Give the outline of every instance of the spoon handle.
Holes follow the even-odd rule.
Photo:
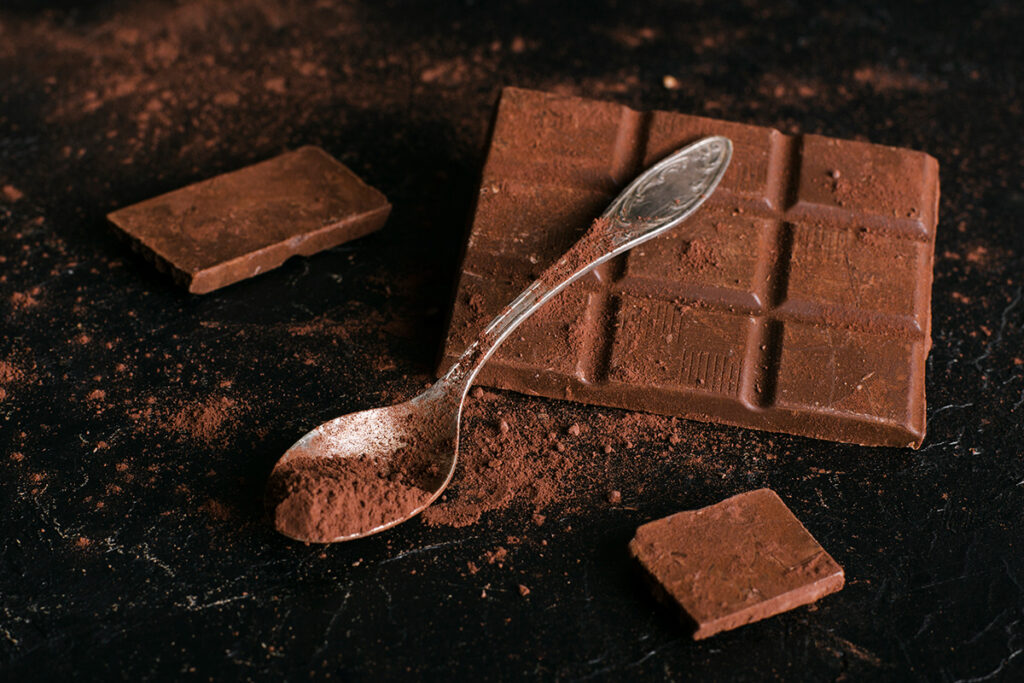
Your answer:
[[[731,159],[732,143],[728,138],[717,136],[704,138],[676,152],[642,173],[617,197],[579,240],[554,264],[500,312],[453,365],[443,379],[435,384],[435,390],[450,392],[459,403],[482,366],[506,337],[530,315],[569,285],[602,263],[678,225],[695,212],[718,185]],[[461,392],[451,388],[461,384]]]

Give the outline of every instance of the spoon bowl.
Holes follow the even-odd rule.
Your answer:
[[[278,531],[299,541],[324,543],[350,540],[383,531],[418,514],[439,496],[450,482],[457,462],[461,413],[466,393],[486,360],[515,328],[551,298],[598,265],[678,225],[698,209],[718,185],[731,159],[732,143],[725,137],[707,137],[683,148],[642,173],[611,204],[605,212],[573,246],[495,318],[441,379],[414,399],[393,406],[352,413],[321,424],[301,438],[279,459],[269,479],[267,497]]]
[[[285,535],[300,541],[326,543],[355,539],[385,530],[419,513],[433,502],[447,486],[455,469],[462,401],[453,407],[439,391],[429,389],[412,400],[390,406],[351,413],[323,423],[306,434],[287,450],[274,467],[268,487],[268,495],[277,529]]]

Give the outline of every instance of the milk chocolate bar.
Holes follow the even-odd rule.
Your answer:
[[[930,298],[939,188],[937,161],[921,152],[811,135],[785,135],[774,129],[665,112],[639,112],[616,104],[508,88],[501,95],[464,258],[440,371],[445,369],[495,314],[572,244],[626,183],[641,171],[677,149],[709,134],[732,138],[735,156],[718,189],[695,215],[674,230],[603,265],[565,291],[512,334],[478,376],[481,384],[545,396],[867,445],[919,446],[925,434],[925,360],[930,347]]]
[[[630,544],[630,552],[640,564],[659,597],[678,604],[694,624],[693,639],[701,639],[811,603],[842,588],[845,581],[843,570],[809,533],[774,491],[761,489],[734,496],[717,504],[693,511],[682,512],[641,526]]]
[[[110,213],[108,219],[132,240],[134,246],[193,293],[202,294],[280,266],[290,256],[312,254],[380,229],[391,210],[385,196],[359,179],[353,172],[319,148],[307,146],[231,173],[227,173]]]

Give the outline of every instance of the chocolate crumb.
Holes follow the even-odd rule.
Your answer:
[[[503,566],[508,554],[508,550],[501,545],[492,551],[486,551],[484,554],[484,558],[488,564],[496,564],[500,567]]]
[[[12,185],[4,185],[1,191],[6,199],[12,203],[18,201],[24,197],[25,194]]]

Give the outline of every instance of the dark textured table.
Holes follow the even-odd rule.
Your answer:
[[[1020,444],[1024,409],[1024,190],[1020,154],[1023,11],[1013,2],[847,4],[822,11],[817,3],[289,2],[282,0],[46,3],[17,0],[0,9],[0,508],[0,679],[185,679],[445,677],[455,679],[822,679],[1021,680],[1024,672],[1024,470]],[[928,436],[920,450],[862,448],[711,425],[691,425],[715,450],[689,471],[685,455],[659,457],[659,435],[638,439],[622,468],[589,472],[578,496],[545,507],[546,523],[536,526],[526,501],[459,529],[414,522],[364,541],[324,548],[290,543],[272,531],[262,510],[261,491],[273,460],[297,437],[324,418],[412,395],[433,373],[493,101],[502,85],[523,86],[925,150],[941,161],[942,193],[933,297],[933,348],[928,365]],[[396,209],[382,232],[201,298],[177,289],[114,236],[103,219],[110,210],[304,144],[321,145],[387,194]],[[697,643],[651,598],[627,559],[626,545],[638,523],[761,486],[775,488],[846,571],[847,587],[818,604]],[[613,422],[626,414],[502,393],[489,400],[526,406],[560,425],[602,414]],[[622,489],[623,505],[603,501],[607,488]]]

